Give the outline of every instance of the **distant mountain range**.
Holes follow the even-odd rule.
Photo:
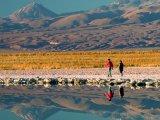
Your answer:
[[[103,50],[107,49],[144,48],[149,48],[160,47],[160,36],[159,32],[160,18],[160,0],[117,0],[117,1],[107,6],[101,6],[98,8],[86,11],[82,11],[73,13],[64,14],[59,15],[51,11],[39,4],[34,2],[30,4],[15,12],[6,18],[0,18],[0,34],[1,35],[0,42],[0,49],[25,50],[47,50],[54,51],[87,50]]]

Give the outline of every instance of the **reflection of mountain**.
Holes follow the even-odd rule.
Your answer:
[[[60,111],[81,112],[91,113],[100,116],[107,118],[112,118],[117,119],[115,118],[128,119],[144,119],[147,115],[154,116],[159,116],[159,105],[160,105],[158,93],[160,92],[160,89],[141,89],[141,93],[139,90],[135,90],[125,89],[125,98],[121,100],[117,94],[118,91],[115,87],[115,96],[111,102],[107,101],[103,95],[105,92],[105,88],[87,87],[83,86],[83,87],[55,87],[47,89],[40,87],[17,87],[10,86],[10,87],[1,88],[0,95],[1,99],[0,108],[5,109],[12,111],[18,115],[27,120],[44,120],[51,116]]]
[[[61,109],[54,108],[50,108],[50,109],[39,107],[33,106],[29,107],[19,106],[14,106],[17,108],[10,109],[14,112],[19,116],[26,120],[44,120],[53,114],[54,114],[60,110]]]

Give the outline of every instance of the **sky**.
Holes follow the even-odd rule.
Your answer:
[[[42,4],[45,7],[49,9],[58,14],[65,13],[74,12],[84,10],[92,9],[100,6],[109,4],[110,3],[116,1],[114,0],[0,0],[0,17],[5,17],[9,15],[15,11],[30,3],[35,2]]]

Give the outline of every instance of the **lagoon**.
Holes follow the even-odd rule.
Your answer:
[[[115,93],[112,101],[108,101],[104,94],[108,91],[108,86],[99,86],[101,87],[93,86],[82,85],[76,86],[62,86],[54,85],[47,88],[43,86],[37,85],[13,85],[7,86],[1,85],[0,90],[0,96],[1,100],[0,107],[1,108],[0,113],[1,117],[4,120],[63,120],[105,120],[109,119],[122,120],[128,120],[126,119],[135,120],[151,119],[155,120],[159,118],[160,108],[160,88],[156,88],[151,86],[150,88],[141,87],[135,87],[134,89],[129,87],[124,87],[124,98],[121,99],[119,93],[119,86],[111,86]]]

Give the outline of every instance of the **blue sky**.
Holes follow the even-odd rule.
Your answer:
[[[114,0],[0,0],[0,17],[4,17],[7,16],[15,11],[28,4],[35,1],[36,2],[41,4],[48,8],[54,12],[59,14],[60,13],[64,13],[73,12],[77,11],[84,10],[92,9],[98,7],[102,5],[106,5],[110,3],[116,1]]]

